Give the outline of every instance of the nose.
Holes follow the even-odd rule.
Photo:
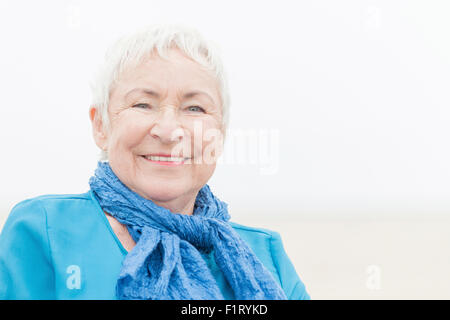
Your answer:
[[[156,139],[159,139],[162,143],[169,144],[174,142],[178,142],[182,140],[184,136],[184,131],[182,128],[177,115],[177,108],[168,106],[161,108],[150,131],[151,136]]]

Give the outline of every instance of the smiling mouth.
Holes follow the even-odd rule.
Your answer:
[[[141,157],[150,162],[153,163],[161,165],[172,166],[176,166],[184,164],[187,161],[191,159],[189,158],[178,157],[174,157],[168,156],[170,157],[162,156],[158,156],[142,155]]]

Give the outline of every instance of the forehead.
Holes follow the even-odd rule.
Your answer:
[[[218,98],[218,82],[212,72],[197,62],[187,56],[178,49],[170,49],[165,57],[161,57],[155,51],[150,54],[137,65],[125,69],[120,76],[115,87],[119,92],[124,93],[138,87],[148,87],[159,92],[163,95],[169,91],[173,91],[182,92],[198,90],[205,91]]]

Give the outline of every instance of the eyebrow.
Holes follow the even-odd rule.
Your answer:
[[[129,91],[125,96],[126,97],[135,92],[139,92],[156,98],[160,98],[160,95],[156,92],[150,89],[138,88]],[[193,90],[195,91],[190,91],[184,94],[183,94],[182,98],[186,99],[194,97],[200,95],[204,95],[207,97],[214,103],[214,100],[207,92],[199,90]]]
[[[143,93],[147,95],[153,96],[154,97],[159,98],[159,94],[156,92],[152,90],[140,88],[136,88],[129,91],[125,94],[125,97],[127,97],[131,94],[137,92]]]

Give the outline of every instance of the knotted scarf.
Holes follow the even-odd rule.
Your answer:
[[[116,285],[116,294],[118,299],[173,300],[216,300],[224,298],[213,276],[201,254],[213,251],[215,260],[233,291],[236,299],[241,300],[286,299],[286,295],[270,273],[263,265],[248,246],[230,226],[227,205],[214,196],[207,183],[200,189],[196,198],[193,215],[172,212],[139,195],[123,184],[113,172],[108,162],[99,162],[94,174],[89,181],[90,186],[102,209],[126,226],[136,244],[124,259]]]

